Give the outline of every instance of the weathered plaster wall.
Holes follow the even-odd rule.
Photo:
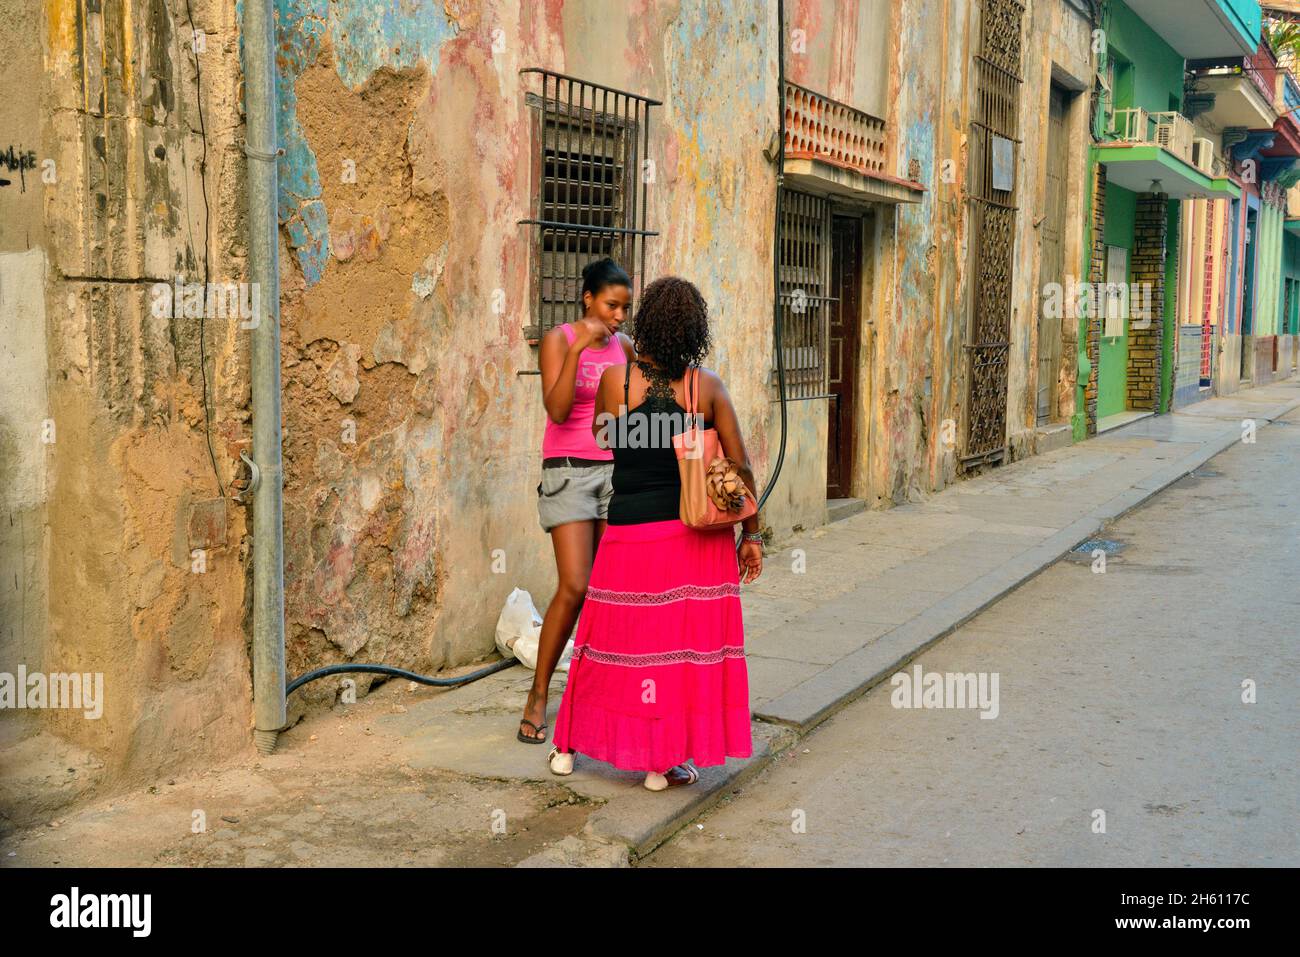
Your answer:
[[[880,207],[864,224],[864,270],[861,300],[864,319],[859,353],[854,445],[857,460],[853,474],[852,495],[865,500],[870,507],[881,507],[890,503],[885,497],[888,473],[885,445],[876,443],[875,437],[883,426],[882,403],[877,400],[883,365],[882,331],[893,316],[895,255],[894,244],[896,210],[892,207]]]
[[[0,205],[0,381],[3,391],[0,418],[0,570],[0,670],[13,670],[17,663],[39,661],[45,628],[48,594],[46,507],[48,491],[46,468],[47,445],[42,441],[47,416],[44,281],[46,266],[45,233],[41,209],[40,130],[43,102],[39,96],[5,96],[0,102]],[[39,89],[41,50],[30,41],[40,30],[40,11],[15,0],[1,0],[0,15],[8,26],[0,35],[0,76],[7,90]],[[4,719],[15,728],[5,737],[15,737],[24,716],[10,711]]]
[[[872,244],[874,262],[868,316],[876,321],[863,337],[863,367],[855,493],[879,506],[916,499],[955,481],[965,383],[964,343],[968,320],[966,148],[973,92],[971,63],[979,37],[979,5],[959,0],[904,0],[891,4],[829,4],[807,0],[793,5],[791,28],[803,30],[807,56],[790,55],[790,78],[886,119],[888,172],[920,181],[927,189],[920,203],[881,210]],[[1033,449],[1039,254],[1037,234],[1045,188],[1047,98],[1052,77],[1080,89],[1092,78],[1091,24],[1058,0],[1030,5],[1024,26],[1025,48],[1018,178],[1020,210],[1015,238],[1008,393],[1008,441],[1017,455]],[[1065,256],[1068,271],[1079,276],[1083,265],[1083,185],[1087,177],[1086,103],[1079,101],[1072,112]],[[1073,413],[1077,327],[1064,330],[1061,391],[1065,417]],[[884,90],[884,105],[877,113],[875,92]]]
[[[789,80],[882,119],[889,115],[891,63],[898,33],[894,19],[895,0],[795,0],[786,4],[787,40],[785,70]]]
[[[972,292],[968,272],[967,142],[975,92],[972,63],[980,39],[978,3],[905,0],[897,5],[897,22],[908,26],[897,33],[888,118],[895,169],[918,180],[928,189],[921,203],[897,208],[881,222],[894,231],[880,251],[893,259],[881,269],[890,299],[887,315],[876,329],[878,407],[873,418],[871,475],[875,501],[885,503],[916,499],[956,481],[966,383],[966,343]],[[1039,295],[1037,226],[1045,193],[1047,96],[1054,69],[1065,82],[1083,85],[1092,74],[1090,25],[1062,3],[1030,4],[1023,27],[1023,77],[1017,174],[1019,211],[1014,239],[1007,402],[1007,440],[1013,457],[1032,451],[1035,412],[1037,314]],[[1083,184],[1087,176],[1087,143],[1076,135],[1087,125],[1083,106],[1071,114],[1072,141],[1068,163],[1071,199],[1067,207],[1066,262],[1077,276],[1082,267]],[[1076,349],[1068,328],[1064,336],[1061,392],[1072,399]]]
[[[39,245],[27,251],[0,251],[0,382],[4,383],[5,399],[0,411],[0,490],[4,516],[0,527],[0,619],[0,671],[14,672],[17,664],[40,662],[45,631],[48,597],[48,538],[46,530],[47,458],[51,447],[45,443],[47,412],[44,281],[45,251]],[[21,721],[26,716],[9,713],[5,719]]]
[[[289,671],[346,658],[430,669],[471,660],[491,650],[494,617],[511,588],[526,587],[544,608],[555,581],[550,543],[537,524],[535,493],[544,418],[535,370],[538,357],[521,332],[531,320],[527,281],[532,235],[516,223],[532,206],[530,112],[523,98],[537,83],[517,71],[538,66],[664,100],[651,114],[649,220],[648,277],[677,272],[697,282],[710,305],[715,344],[711,362],[726,378],[761,475],[768,460],[767,366],[755,358],[768,354],[772,174],[761,152],[776,125],[772,11],[763,3],[526,3],[351,5],[344,20],[334,3],[280,0],[278,9],[281,91],[281,221],[289,255],[282,257],[286,447],[286,607]],[[343,161],[355,162],[356,182],[344,182]],[[331,697],[335,689],[322,682],[308,697]]]
[[[827,513],[826,483],[828,427],[827,404],[824,400],[791,401],[787,405],[787,435],[785,456],[779,481],[764,507],[764,523],[772,529],[774,543],[779,545],[795,534],[810,530],[826,523]],[[768,427],[767,441],[775,453],[780,437],[779,408],[774,408]]]
[[[1050,97],[1053,80],[1074,94],[1068,103],[1065,128],[1066,204],[1062,236],[1065,281],[1085,279],[1085,202],[1088,177],[1090,87],[1095,70],[1090,22],[1062,0],[1041,0],[1028,8],[1026,29],[1023,138],[1020,179],[1023,188],[1016,249],[1016,303],[1026,302],[1025,321],[1013,321],[1012,350],[1016,357],[1009,370],[1008,442],[1015,448],[1025,449],[1036,424],[1036,394],[1038,387],[1038,319],[1042,305],[1045,279],[1041,273],[1040,235],[1047,208],[1048,141]],[[1058,398],[1058,421],[1069,421],[1074,413],[1078,368],[1079,320],[1066,317],[1061,320],[1060,368],[1056,382],[1051,385]]]
[[[5,1],[3,14],[27,52],[2,58],[14,70],[10,86],[39,92],[35,108],[19,115],[5,106],[10,135],[34,149],[42,169],[27,175],[28,198],[14,204],[7,186],[1,191],[6,325],[21,308],[24,334],[7,339],[24,388],[6,391],[2,417],[15,428],[20,463],[34,471],[15,486],[34,503],[44,500],[44,531],[24,540],[22,627],[26,635],[0,668],[103,673],[103,717],[89,721],[78,711],[43,710],[32,729],[58,733],[47,754],[65,746],[90,752],[109,785],[248,746],[249,680],[243,621],[245,567],[241,556],[242,512],[223,508],[205,433],[198,321],[153,314],[151,290],[155,282],[201,281],[205,254],[213,282],[241,279],[242,193],[234,10],[214,0],[194,1],[192,27],[182,0],[131,0],[119,4],[50,0],[39,7]],[[245,420],[241,333],[235,320],[205,323],[213,454],[222,485],[230,482]],[[53,424],[55,440],[32,451],[44,418]],[[14,606],[5,602],[4,634],[15,634]],[[10,520],[23,517],[20,503],[6,501]],[[205,547],[201,573],[191,550]],[[202,94],[195,68],[196,52],[202,71]]]
[[[964,141],[965,97],[958,79],[967,68],[970,6],[938,0],[906,0],[897,6],[897,22],[909,25],[898,33],[891,85],[888,147],[894,169],[927,187],[921,202],[892,209],[881,221],[893,227],[881,254],[881,270],[893,290],[873,333],[877,358],[870,469],[875,503],[895,503],[917,499],[939,486],[942,422],[956,415],[960,306],[955,300],[964,264],[961,185],[966,167],[959,148]],[[940,178],[945,159],[955,163],[955,183],[946,183]]]

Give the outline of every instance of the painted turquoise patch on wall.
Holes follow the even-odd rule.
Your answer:
[[[355,91],[380,67],[403,69],[426,63],[431,74],[438,70],[441,46],[456,36],[456,27],[447,20],[442,0],[406,0],[397,4],[389,0],[357,0],[344,4],[329,4],[329,31],[337,50],[337,72],[344,83]]]
[[[296,254],[308,287],[322,280],[329,256],[328,214],[323,202],[317,159],[307,142],[297,114],[296,80],[317,59],[327,30],[335,46],[337,75],[350,89],[359,89],[379,67],[405,68],[426,62],[431,73],[436,72],[442,44],[456,35],[455,27],[447,21],[442,4],[429,0],[407,0],[399,5],[388,2],[358,2],[341,5],[322,0],[275,0],[277,68],[277,134],[282,154],[279,159],[278,217]]]

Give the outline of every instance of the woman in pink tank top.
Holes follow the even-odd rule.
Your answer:
[[[526,743],[539,744],[547,740],[546,710],[550,680],[582,606],[596,549],[605,528],[607,511],[612,492],[613,452],[597,446],[592,430],[595,395],[605,368],[625,365],[632,357],[631,339],[617,331],[627,317],[631,291],[630,277],[609,258],[589,263],[583,270],[583,314],[577,321],[554,328],[541,339],[540,360],[543,400],[548,416],[543,441],[542,479],[537,488],[541,526],[552,538],[558,577],[557,590],[545,613],[539,643],[537,667],[516,738]]]

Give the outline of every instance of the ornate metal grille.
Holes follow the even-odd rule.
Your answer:
[[[782,307],[782,336],[787,398],[809,398],[826,395],[826,350],[830,303],[837,300],[830,296],[830,256],[831,212],[829,202],[824,198],[786,189],[782,201],[782,227],[780,255],[780,296]],[[774,368],[771,381],[777,381]]]
[[[532,272],[533,322],[525,326],[525,338],[536,344],[548,330],[575,317],[580,303],[581,271],[588,262],[609,255],[634,279],[634,301],[645,272],[645,238],[659,234],[647,229],[647,192],[654,167],[645,161],[649,145],[649,108],[661,102],[538,68],[526,68],[519,72],[541,77],[541,94],[526,93],[526,101],[533,109],[533,141],[537,146],[533,161],[534,217],[518,221],[534,229]]]
[[[1025,8],[1022,0],[982,0],[980,51],[974,61],[976,99],[970,144],[970,190],[972,224],[973,290],[968,342],[966,432],[963,465],[1001,460],[1005,453],[1012,267],[1017,210],[1015,178],[1021,86],[1021,27]]]

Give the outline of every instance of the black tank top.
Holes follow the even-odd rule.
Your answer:
[[[687,424],[686,410],[676,401],[670,381],[663,370],[638,362],[638,367],[650,382],[644,402],[615,419],[610,445],[615,460],[612,478],[613,493],[607,517],[609,525],[631,525],[679,518],[680,480],[676,455],[670,437],[684,431]],[[631,359],[625,372],[624,409],[628,407]],[[713,423],[706,419],[702,427],[711,428]]]

